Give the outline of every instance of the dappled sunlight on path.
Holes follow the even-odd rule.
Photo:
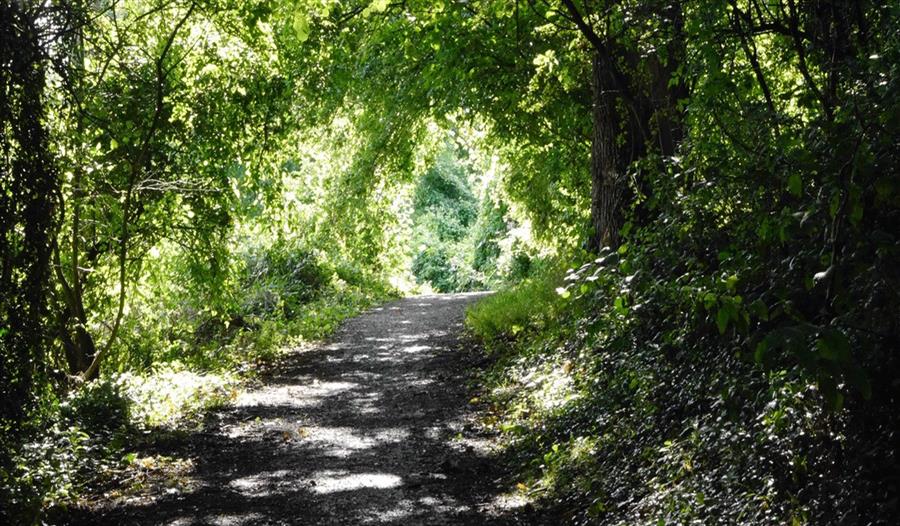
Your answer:
[[[389,304],[347,322],[328,344],[292,355],[259,389],[241,394],[231,408],[217,413],[206,431],[190,436],[170,453],[193,457],[196,468],[189,490],[110,507],[89,520],[147,524],[226,524],[465,524],[508,523],[494,487],[498,475],[491,461],[489,440],[478,437],[468,411],[463,347],[471,344],[461,337],[465,306],[478,297],[475,293],[412,297]]]

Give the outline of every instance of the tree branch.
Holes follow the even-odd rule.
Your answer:
[[[165,83],[168,73],[164,66],[165,60],[171,48],[178,33],[193,13],[197,3],[192,2],[188,10],[177,23],[169,35],[155,64],[157,75],[157,89],[154,113],[150,126],[142,142],[139,155],[133,162],[122,210],[122,235],[120,239],[119,256],[119,292],[117,312],[109,337],[104,347],[96,353],[90,366],[82,375],[84,379],[89,380],[97,375],[101,361],[110,350],[118,334],[124,314],[127,284],[127,262],[128,244],[130,237],[128,225],[135,185],[138,173],[143,170],[150,160],[150,145],[159,127],[164,109]]]

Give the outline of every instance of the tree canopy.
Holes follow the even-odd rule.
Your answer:
[[[26,487],[24,444],[64,418],[66,404],[120,374],[148,374],[169,363],[200,370],[237,369],[286,337],[320,337],[345,316],[381,298],[424,288],[439,291],[511,288],[471,315],[473,330],[489,341],[543,341],[552,348],[583,347],[596,359],[584,375],[614,391],[628,384],[621,406],[645,411],[642,422],[668,440],[687,432],[687,419],[718,403],[735,405],[724,417],[743,429],[762,398],[776,392],[816,399],[815,425],[831,430],[802,443],[802,415],[792,415],[793,444],[804,451],[844,448],[838,466],[878,443],[897,420],[898,249],[900,138],[900,28],[896,3],[877,0],[247,0],[0,0],[0,449],[1,519],[33,520],[55,474]],[[795,481],[829,472],[791,464],[795,479],[767,496],[775,511],[758,522],[818,523],[819,486]],[[615,498],[608,481],[598,476],[580,492],[584,520],[624,521],[641,514]],[[613,350],[632,361],[603,368],[600,357]],[[858,507],[867,502],[862,487],[841,497]],[[579,411],[613,415],[620,408],[611,402]],[[872,481],[873,465],[860,461],[857,476]],[[731,486],[716,494],[729,503],[740,499]],[[530,436],[541,448],[560,437]]]

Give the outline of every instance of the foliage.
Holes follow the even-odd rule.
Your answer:
[[[81,428],[53,423],[36,440],[28,441],[12,450],[10,467],[0,468],[0,496],[4,503],[1,517],[10,524],[32,524],[48,509],[70,502],[78,492],[77,476],[86,472],[84,458],[87,453],[87,436]]]
[[[326,336],[339,322],[413,279],[438,291],[502,288],[470,311],[468,324],[488,344],[498,362],[485,380],[503,417],[498,423],[535,491],[582,523],[829,523],[895,516],[895,452],[885,446],[896,423],[897,373],[898,71],[900,49],[896,6],[884,1],[509,1],[125,0],[116,2],[0,2],[0,396],[1,519],[34,523],[44,506],[70,498],[84,476],[136,426],[179,425],[230,396],[234,378],[279,354],[284,345]]]
[[[575,523],[622,524],[719,520],[750,523],[819,522],[849,509],[869,518],[877,514],[861,511],[889,505],[889,493],[879,487],[880,465],[862,459],[891,457],[880,438],[895,422],[886,409],[863,400],[864,394],[849,386],[843,408],[834,408],[828,394],[805,369],[790,366],[766,371],[755,362],[752,348],[736,349],[731,339],[721,334],[716,319],[719,306],[690,298],[682,287],[646,277],[650,270],[629,268],[646,255],[624,256],[612,253],[572,271],[564,288],[559,278],[540,284],[549,303],[528,301],[537,295],[532,282],[501,292],[470,309],[466,324],[486,341],[497,361],[481,380],[498,415],[485,421],[504,433],[509,463],[518,466],[528,492]],[[823,487],[822,480],[835,482]]]
[[[93,383],[80,390],[71,393],[60,405],[60,416],[63,422],[81,429],[87,429],[97,433],[124,429],[129,424],[131,404],[123,392],[123,384],[112,379],[104,379]]]
[[[561,282],[563,272],[554,265],[548,265],[546,269],[523,280],[511,288],[507,287],[484,299],[467,311],[467,325],[481,338],[489,343],[506,341],[526,337],[525,330],[539,332],[557,323],[557,315],[563,307],[555,290],[557,284]]]
[[[278,308],[284,317],[291,318],[298,307],[312,300],[328,282],[330,277],[312,252],[299,249],[290,250],[277,245],[267,249],[261,254],[251,254],[248,259],[242,286],[244,299],[240,315],[264,315]]]
[[[465,259],[467,246],[464,241],[468,232],[473,228],[477,202],[470,186],[474,177],[450,144],[445,144],[434,161],[417,182],[412,201],[413,242],[415,251],[411,265],[412,273],[420,283],[427,283],[438,292],[446,292],[478,289],[482,285],[474,271]]]
[[[482,290],[525,278],[529,273],[532,258],[538,248],[530,236],[530,229],[522,226],[503,195],[499,195],[500,185],[497,176],[496,154],[477,140],[478,130],[469,128],[450,132],[429,166],[418,179],[413,194],[411,216],[413,234],[411,272],[420,284],[426,284],[438,292]]]
[[[124,397],[128,402],[130,414],[129,424],[140,429],[177,429],[195,421],[205,410],[221,405],[236,396],[239,378],[233,373],[200,372],[192,370],[177,362],[158,366],[153,371],[140,375],[126,373],[117,377],[114,381],[124,389]]]

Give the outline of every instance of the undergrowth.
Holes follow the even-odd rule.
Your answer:
[[[502,433],[505,459],[517,475],[518,490],[548,512],[572,524],[887,524],[896,511],[895,449],[884,441],[892,425],[891,397],[881,394],[866,402],[867,393],[849,381],[839,383],[840,406],[828,389],[828,380],[786,360],[773,367],[759,360],[754,345],[736,343],[732,336],[743,329],[730,318],[723,330],[718,310],[722,296],[734,298],[746,293],[740,283],[725,276],[705,290],[664,283],[625,248],[619,253],[605,253],[568,273],[548,272],[490,296],[469,309],[466,326],[484,341],[494,364],[481,374],[482,398],[491,406],[483,423]],[[876,394],[886,388],[872,375]]]
[[[514,337],[527,328],[531,331],[536,331],[556,323],[558,318],[555,314],[562,308],[554,288],[547,285],[562,280],[564,270],[551,266],[524,280],[513,288],[504,288],[485,298],[467,312],[468,325],[481,337],[491,341]]]

